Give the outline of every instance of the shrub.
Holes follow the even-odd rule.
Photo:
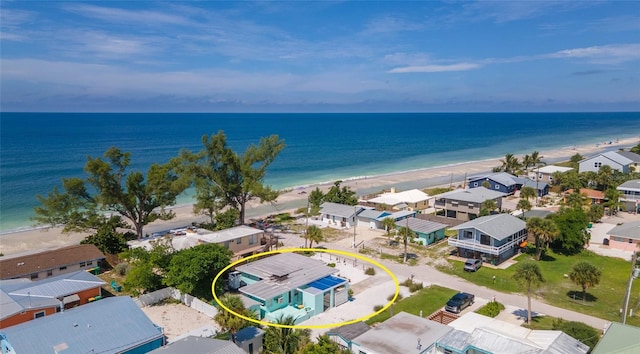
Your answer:
[[[423,289],[423,286],[424,287],[422,282],[418,283],[412,283],[409,287],[410,292],[412,292],[412,293],[417,291]]]
[[[375,269],[372,267],[370,267],[366,269],[365,272],[366,275],[371,275],[371,276],[375,275]]]
[[[484,306],[477,310],[476,313],[486,316],[491,317],[496,317],[501,311],[505,309],[504,305],[496,301],[491,301]]]
[[[121,276],[126,276],[130,268],[129,264],[125,262],[120,262],[122,263],[118,263],[115,267],[115,273]]]
[[[373,311],[376,312],[380,310],[385,306],[382,305],[376,305],[373,307]]]
[[[408,278],[406,280],[399,284],[402,286],[409,287],[413,284],[413,283],[412,279]]]
[[[328,263],[327,266],[334,268],[336,267],[336,264],[334,263]]]
[[[349,298],[352,298],[354,293],[353,289],[351,288],[348,289],[348,294]]]
[[[398,293],[398,295],[396,299],[396,301],[402,300],[403,299],[403,295],[400,293]],[[389,295],[387,298],[388,301],[392,301],[395,294],[396,293]]]
[[[553,330],[559,330],[589,346],[592,350],[599,339],[599,332],[595,329],[583,323],[574,321],[565,321],[561,319],[553,321]]]
[[[411,266],[415,266],[419,263],[418,262],[416,258],[412,258],[408,260],[408,264]]]

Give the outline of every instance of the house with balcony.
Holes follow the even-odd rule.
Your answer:
[[[468,188],[477,188],[487,184],[489,185],[488,189],[498,191],[508,195],[512,195],[523,187],[530,187],[537,191],[538,197],[541,197],[549,193],[549,187],[546,182],[536,181],[526,178],[519,177],[503,172],[479,175],[468,178]]]
[[[636,179],[625,182],[616,188],[622,194],[619,200],[624,206],[626,211],[631,211],[640,212],[640,179]]]
[[[351,228],[356,222],[357,215],[361,213],[366,208],[358,205],[354,206],[330,202],[326,202],[321,205],[321,220],[327,224],[342,228]]]
[[[488,200],[493,200],[496,204],[499,211],[502,206],[502,198],[507,194],[494,190],[483,187],[476,188],[450,191],[434,196],[434,206],[437,214],[442,214],[446,217],[463,221],[472,220],[479,216],[482,203]]]
[[[557,172],[564,173],[574,169],[570,167],[557,166],[553,165],[545,165],[547,166],[540,167],[529,171],[528,175],[529,179],[534,181],[543,182],[551,184],[553,181],[553,174]]]
[[[520,248],[520,244],[527,239],[527,234],[526,223],[522,220],[509,214],[497,214],[477,218],[449,229],[457,231],[457,236],[448,238],[448,244],[457,248],[459,257],[479,259],[496,264],[501,263],[516,254]]]
[[[235,267],[235,271],[230,273],[229,280],[230,288],[238,291],[243,295],[244,301],[250,311],[254,311],[262,321],[275,322],[282,316],[286,317],[292,316],[297,324],[329,309],[343,304],[348,301],[348,292],[349,284],[348,280],[334,275],[339,270],[328,266],[322,261],[291,252],[286,252],[271,256]]]
[[[580,173],[589,171],[598,172],[600,168],[605,165],[610,166],[612,170],[617,170],[624,173],[628,173],[632,171],[638,171],[640,167],[640,155],[634,153],[629,151],[610,151],[598,154],[583,160],[579,162],[579,171]]]
[[[426,209],[429,207],[429,202],[430,196],[420,190],[416,189],[407,190],[407,191],[396,192],[395,188],[391,188],[390,192],[381,194],[377,197],[366,200],[367,203],[375,207],[383,206],[387,206],[394,210],[401,210],[418,211]]]

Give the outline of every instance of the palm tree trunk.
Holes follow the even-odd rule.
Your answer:
[[[407,261],[407,240],[408,236],[405,236],[404,239],[404,259],[403,263],[406,263]]]
[[[532,318],[531,309],[531,289],[529,286],[527,290],[528,302],[527,318],[527,322],[530,326]]]

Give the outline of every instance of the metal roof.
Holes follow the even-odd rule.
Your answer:
[[[329,215],[332,215],[341,217],[350,218],[364,210],[364,207],[360,206],[354,206],[330,202],[326,202],[321,205],[321,213]]]
[[[422,234],[427,234],[449,227],[446,225],[441,223],[430,221],[414,218],[409,218],[401,222],[399,226],[407,226],[407,224],[409,229],[415,232],[424,233]],[[408,222],[404,225],[403,222]]]
[[[357,217],[362,218],[377,219],[382,217],[382,218],[386,217],[390,215],[390,213],[385,211],[380,211],[373,209],[366,209],[359,213]]]
[[[640,191],[640,179],[636,179],[634,180],[630,180],[625,182],[617,187],[618,190],[638,191]]]
[[[624,166],[629,164],[633,162],[632,160],[625,156],[618,153],[619,152],[613,151],[608,151],[608,152],[597,154],[581,161],[579,162],[582,163],[598,157],[604,157],[619,164]]]
[[[640,239],[640,221],[635,221],[633,222],[626,222],[622,224],[616,226],[608,232],[608,235],[633,239]]]
[[[640,328],[616,322],[612,322],[601,339],[593,349],[592,354],[631,354],[640,352],[640,342],[638,339],[640,336]]]
[[[116,296],[102,299],[76,308],[3,329],[8,341],[17,353],[51,353],[55,352],[72,353],[119,353],[146,343],[163,338],[163,334],[160,328],[156,327],[130,297],[124,296]]]
[[[362,347],[376,352],[388,354],[397,354],[420,353],[424,351],[433,343],[444,335],[453,329],[446,325],[410,314],[401,312],[396,315],[372,328],[368,331],[353,339],[352,342],[357,344]],[[417,349],[419,343],[421,346],[421,350]]]
[[[236,267],[236,270],[255,276],[262,280],[240,288],[239,291],[243,293],[263,300],[267,300],[284,293],[310,283],[316,280],[339,271],[335,268],[329,267],[323,261],[314,259],[295,253],[288,252],[278,254]]]
[[[478,230],[494,239],[501,240],[518,232],[526,228],[526,223],[522,220],[509,214],[497,214],[495,215],[483,216],[451,228],[451,230],[457,230],[473,228]]]
[[[404,219],[408,216],[415,215],[416,211],[401,210],[399,211],[393,212],[392,214],[379,217],[375,220],[382,221],[383,221],[386,217],[394,219],[396,221],[401,220],[399,219]]]
[[[469,178],[469,182],[472,182],[482,180],[491,180],[508,187],[513,185],[518,184],[517,177],[508,173],[504,172],[497,172],[499,173],[494,173],[486,175],[479,175],[473,176]]]
[[[570,167],[557,166],[553,165],[548,165],[532,170],[528,171],[531,172],[536,172],[540,173],[551,174],[555,172],[566,172],[574,169]]]
[[[463,202],[480,203],[490,199],[494,199],[501,198],[507,195],[504,193],[488,189],[484,187],[478,187],[476,188],[450,191],[435,196],[436,199],[445,198],[450,200],[454,200]]]
[[[239,342],[243,342],[264,334],[264,330],[254,326],[248,326],[236,332],[236,341]]]
[[[370,202],[391,205],[395,205],[401,203],[415,203],[428,200],[431,197],[426,193],[422,192],[421,190],[415,189],[393,193],[384,193],[377,197],[367,200]]]
[[[616,153],[633,161],[634,162],[640,162],[640,155],[630,151],[617,151]]]
[[[147,353],[152,354],[182,354],[186,353],[193,354],[245,354],[244,350],[239,347],[231,341],[193,336],[189,336],[175,341],[163,347],[154,350]]]
[[[244,225],[240,225],[242,226],[238,226],[223,230],[214,232],[199,234],[196,237],[206,242],[211,243],[220,243],[252,235],[260,234],[264,233],[264,231],[251,227]]]

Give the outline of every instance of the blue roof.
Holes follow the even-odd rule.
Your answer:
[[[236,332],[236,340],[237,342],[241,342],[249,340],[261,335],[264,334],[264,330],[254,326],[250,326],[242,329]]]
[[[163,337],[162,330],[153,324],[140,308],[136,305],[130,297],[119,296],[107,298],[59,313],[40,318],[7,328],[2,330],[16,353],[50,353],[59,352],[67,354],[76,353],[119,353]]]

